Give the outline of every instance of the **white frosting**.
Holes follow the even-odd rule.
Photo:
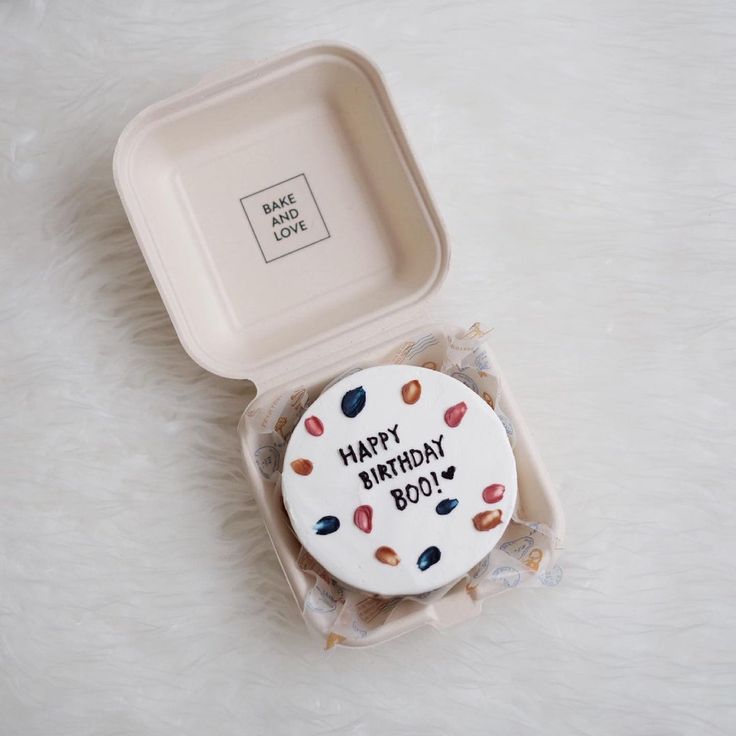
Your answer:
[[[516,467],[504,426],[487,403],[464,384],[444,374],[415,366],[394,365],[370,368],[348,376],[326,390],[305,413],[292,434],[286,451],[282,481],[283,499],[295,533],[308,552],[336,578],[358,589],[382,595],[420,594],[443,586],[464,575],[498,543],[514,511],[517,492]],[[365,391],[365,406],[352,418],[341,409],[344,394],[360,387]],[[418,382],[422,391],[416,403],[406,403],[401,388],[413,381]],[[416,382],[404,392],[411,401],[418,392]],[[353,409],[361,407],[360,396],[351,395]],[[446,411],[463,403],[468,409],[454,408],[447,424]],[[423,558],[425,569],[420,569],[419,558],[427,550]]]

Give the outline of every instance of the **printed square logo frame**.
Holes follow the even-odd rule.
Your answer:
[[[265,263],[269,263],[328,239],[330,234],[305,173],[301,173],[295,176],[241,198],[240,202]]]

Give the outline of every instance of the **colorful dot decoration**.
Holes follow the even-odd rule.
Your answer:
[[[447,409],[444,415],[444,422],[451,428],[456,428],[461,422],[467,411],[467,406],[465,402],[461,402]]]
[[[304,423],[306,431],[311,435],[317,437],[321,436],[324,432],[324,426],[322,421],[318,417],[314,416],[310,416],[305,419]]]
[[[438,515],[446,515],[450,513],[457,507],[459,502],[458,499],[450,498],[452,499],[445,499],[439,502],[436,506],[435,510]]]
[[[362,505],[357,507],[354,513],[354,517],[353,517],[355,526],[365,533],[369,534],[372,530],[373,508],[369,505]]]
[[[291,467],[293,471],[299,475],[305,476],[310,474],[313,470],[313,463],[309,460],[305,458],[298,458],[291,462]]]
[[[430,546],[421,553],[418,558],[417,563],[418,568],[423,572],[439,562],[441,558],[441,553],[438,547],[434,546]]]
[[[364,409],[366,402],[366,393],[363,387],[360,386],[345,393],[341,402],[341,408],[344,415],[350,418],[354,418]]]
[[[498,503],[503,499],[505,491],[505,485],[497,483],[488,486],[483,490],[482,495],[483,500],[487,503],[490,504]]]
[[[399,556],[393,548],[386,546],[381,546],[375,551],[375,556],[378,561],[389,566],[398,566],[401,560]]]
[[[412,405],[418,402],[421,396],[422,389],[421,384],[418,380],[415,379],[406,383],[402,388],[401,392],[403,400],[406,404]]]
[[[334,516],[324,516],[315,523],[314,528],[317,535],[328,535],[337,531],[340,527],[340,522],[338,518]]]
[[[473,517],[473,524],[477,530],[482,532],[491,530],[502,523],[502,511],[498,509],[493,509],[495,510],[484,511],[477,514]]]

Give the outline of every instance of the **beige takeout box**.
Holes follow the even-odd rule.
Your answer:
[[[257,391],[248,413],[295,385],[306,386],[314,396],[330,378],[353,365],[383,360],[396,346],[423,329],[432,329],[426,307],[448,270],[449,248],[444,228],[378,71],[362,54],[340,45],[317,43],[205,81],[140,112],[122,132],[114,156],[115,181],[132,228],[184,348],[200,366],[223,377],[253,381]],[[505,412],[514,424],[520,500],[527,514],[561,533],[562,517],[556,495],[542,468],[524,423],[504,384]],[[301,610],[314,581],[297,564],[299,548],[280,501],[248,452],[244,453],[249,480],[282,567]],[[354,644],[365,645],[387,640],[425,623],[441,627],[479,613],[481,604],[464,590],[454,590],[429,605],[412,604]]]

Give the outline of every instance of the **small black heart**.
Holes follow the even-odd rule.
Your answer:
[[[441,472],[442,479],[452,480],[454,477],[456,468],[454,466],[449,466],[446,471]]]

